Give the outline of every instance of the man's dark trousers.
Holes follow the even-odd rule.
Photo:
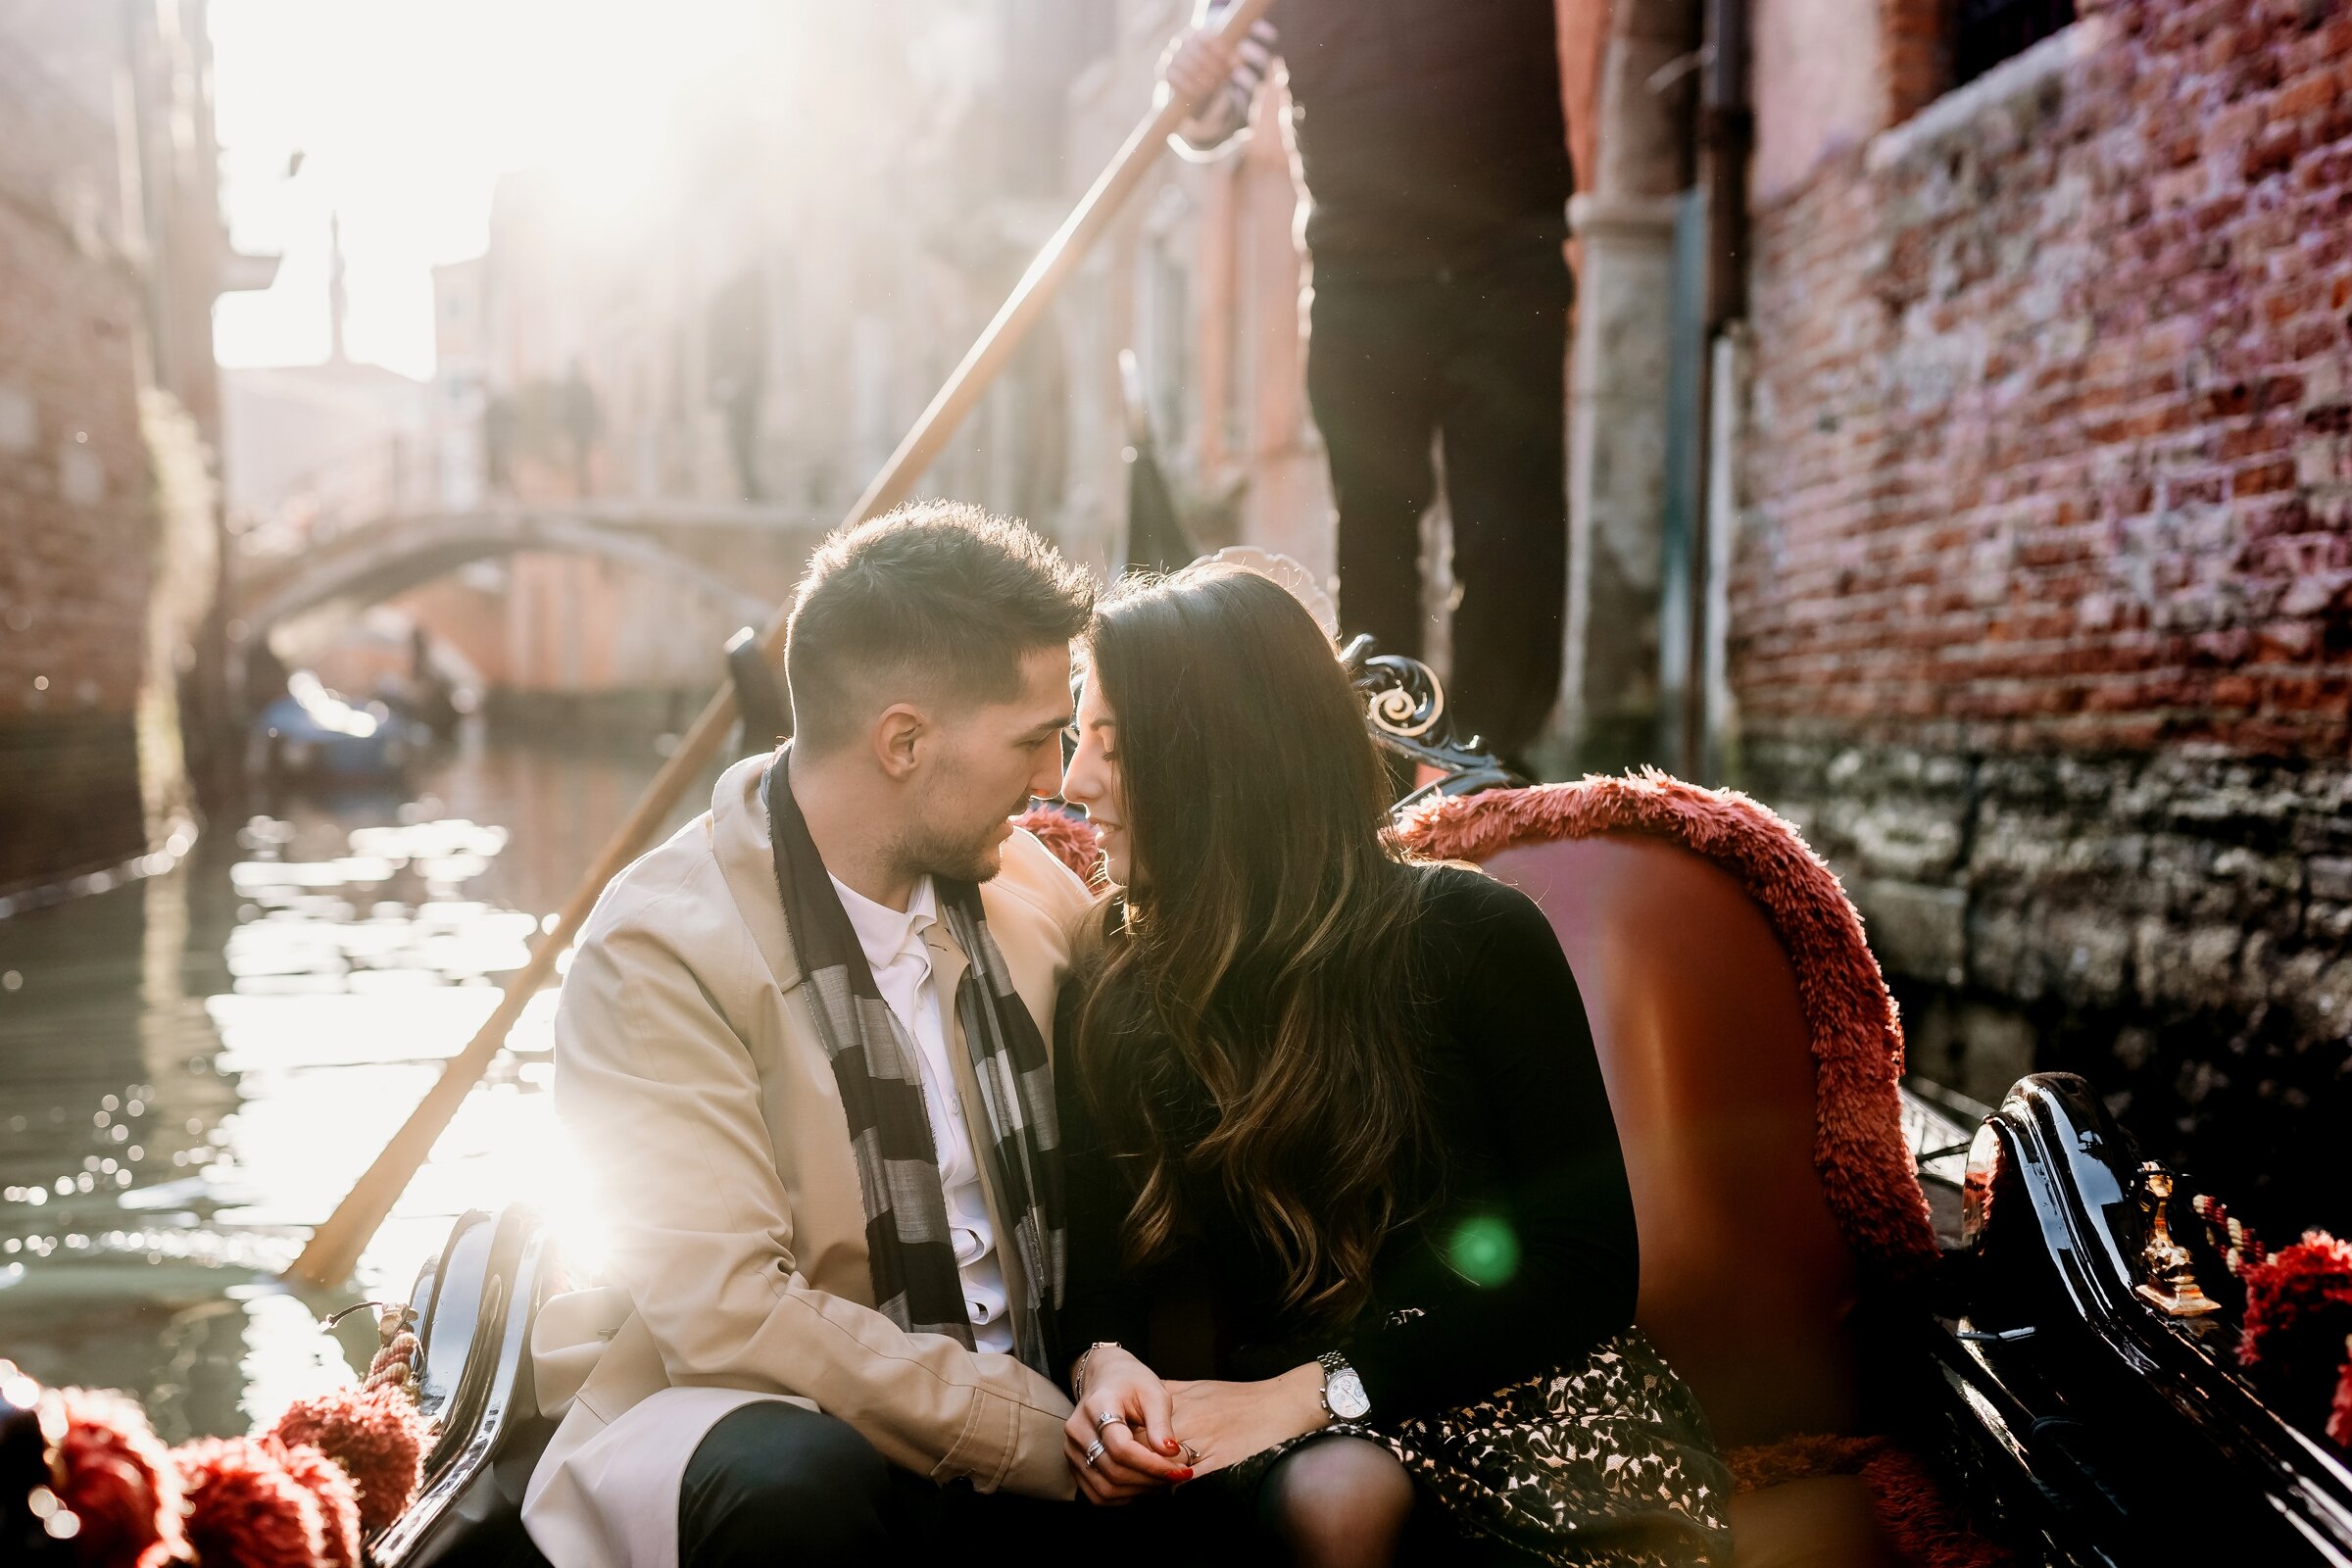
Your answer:
[[[1105,1522],[1090,1505],[976,1492],[963,1485],[943,1487],[891,1464],[846,1422],[793,1403],[762,1401],[738,1408],[716,1422],[688,1462],[681,1487],[679,1527],[681,1568],[824,1568],[936,1561],[945,1564],[1018,1560],[1011,1553],[1086,1544]]]
[[[1516,759],[1539,732],[1556,697],[1560,677],[1566,580],[1564,362],[1571,282],[1556,244],[1519,247],[1478,264],[1406,277],[1331,275],[1317,267],[1310,309],[1308,390],[1328,453],[1337,508],[1340,609],[1345,633],[1369,632],[1386,652],[1421,657],[1425,627],[1419,574],[1419,519],[1437,492],[1432,438],[1441,435],[1459,601],[1452,616],[1451,702],[1458,733],[1480,732],[1490,749]]]

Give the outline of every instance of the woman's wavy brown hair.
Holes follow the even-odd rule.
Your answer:
[[[1122,1238],[1131,1264],[1152,1261],[1188,1227],[1184,1177],[1211,1179],[1286,1269],[1284,1307],[1311,1321],[1343,1321],[1361,1306],[1380,1245],[1431,1200],[1440,1153],[1422,1069],[1407,1023],[1409,941],[1421,884],[1391,830],[1387,773],[1367,730],[1363,704],[1312,615],[1273,580],[1235,566],[1204,565],[1120,588],[1101,605],[1089,634],[1089,673],[1113,710],[1134,885],[1110,912],[1082,983],[1075,1054],[1081,1086],[1114,1154],[1133,1160],[1140,1184]]]

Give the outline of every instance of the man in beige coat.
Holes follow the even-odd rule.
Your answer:
[[[1086,889],[1007,815],[1059,789],[1060,738],[1070,716],[1070,642],[1092,611],[1089,582],[1023,527],[933,503],[839,534],[819,551],[797,598],[787,659],[797,739],[721,775],[710,810],[617,877],[585,929],[565,980],[556,1027],[556,1108],[599,1181],[613,1234],[608,1286],[552,1299],[533,1344],[543,1403],[564,1413],[524,1503],[528,1531],[557,1568],[711,1568],[743,1561],[887,1561],[938,1539],[962,1539],[973,1510],[1031,1521],[1077,1512],[1071,1494],[1049,1326],[1059,1287],[1058,1168],[1043,1051]]]

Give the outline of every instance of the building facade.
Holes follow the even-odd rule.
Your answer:
[[[1846,881],[1906,1009],[1914,1068],[1985,1097],[2034,1068],[2087,1072],[2143,1141],[2244,1194],[2327,1191],[2325,1127],[2352,1135],[2352,11],[2300,1],[2018,0],[1957,8],[1922,0],[1685,0],[1642,6],[1560,0],[1563,95],[1581,191],[1571,211],[1579,298],[1570,372],[1571,605],[1566,675],[1549,760],[1558,774],[1650,760],[1747,789],[1792,817]],[[1329,511],[1299,370],[1288,179],[1271,118],[1235,158],[1160,169],[1069,303],[1092,365],[1132,344],[1184,406],[1161,421],[1211,544],[1246,538],[1329,565]],[[1072,98],[1099,163],[1140,99],[1180,5],[1123,5],[1115,50]],[[1174,270],[1192,292],[1190,345],[1170,360],[1153,320]],[[1118,402],[1101,368],[1071,416],[1099,460]],[[1709,234],[1691,220],[1729,161],[1745,232]],[[1729,89],[1706,79],[1735,9],[1738,34]],[[1704,746],[1678,748],[1676,710],[1689,704]]]
[[[225,288],[266,284],[269,269],[229,252],[219,212],[203,0],[137,7],[0,3],[0,897],[178,854],[194,831],[180,707],[182,689],[209,711],[221,692],[217,608],[222,560],[217,481],[220,406],[211,348],[211,303]]]
[[[2334,4],[2100,0],[2038,8],[2033,24],[1989,40],[1913,0],[1756,0],[1752,262],[1726,651],[1740,782],[1795,817],[1846,879],[1906,1005],[1914,1065],[1987,1096],[2030,1067],[2084,1070],[2156,1152],[2191,1148],[2228,1189],[2341,1190],[2322,1153],[2352,1126],[2352,11]]]

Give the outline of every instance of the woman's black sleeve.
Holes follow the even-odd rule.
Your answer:
[[[1113,1341],[1142,1353],[1150,1304],[1122,1263],[1120,1232],[1131,1198],[1116,1168],[1078,1082],[1072,1046],[1074,984],[1066,987],[1057,1031],[1056,1099],[1063,1162],[1067,1248],[1063,1303],[1057,1317],[1056,1377],[1066,1384],[1071,1366],[1090,1344]]]
[[[1632,1322],[1638,1284],[1637,1231],[1622,1152],[1581,996],[1553,931],[1532,899],[1492,879],[1454,870],[1425,911],[1427,983],[1444,1019],[1432,1048],[1456,1104],[1446,1125],[1482,1146],[1464,1166],[1488,1173],[1478,1193],[1453,1193],[1424,1249],[1396,1249],[1424,1262],[1402,1279],[1378,1281],[1383,1302],[1421,1311],[1399,1323],[1360,1321],[1346,1347],[1382,1423],[1465,1403],[1559,1365],[1572,1365]]]

